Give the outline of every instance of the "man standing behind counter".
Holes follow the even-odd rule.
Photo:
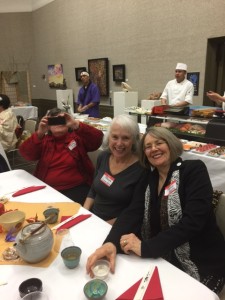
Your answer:
[[[99,111],[100,93],[98,88],[97,85],[92,82],[91,81],[88,72],[82,72],[80,76],[83,84],[83,87],[80,88],[78,95],[77,103],[78,105],[77,112],[82,113],[89,114],[89,117],[94,117],[98,118],[99,116]]]
[[[177,63],[177,65],[175,71],[175,79],[172,80],[167,83],[165,88],[160,98],[162,105],[179,106],[184,106],[192,104],[193,102],[194,87],[192,83],[188,80],[186,78],[187,69],[187,65],[183,63]]]

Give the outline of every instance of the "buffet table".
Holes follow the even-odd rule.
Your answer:
[[[213,188],[214,189],[219,190],[225,192],[225,178],[223,177],[225,173],[225,159],[217,158],[216,158],[202,154],[195,153],[190,151],[186,151],[188,152],[183,152],[182,157],[183,159],[190,160],[195,159],[193,160],[199,159],[203,161],[206,165],[209,173]]]
[[[12,109],[12,110],[17,117],[19,115],[22,116],[24,119],[25,120],[29,118],[37,118],[38,116],[38,108],[34,106],[15,106],[10,108]]]
[[[82,251],[81,260],[79,266],[75,269],[70,270],[65,267],[59,254],[48,268],[44,268],[33,265],[0,265],[0,300],[19,300],[18,287],[23,280],[32,277],[36,277],[41,279],[43,283],[43,289],[48,295],[50,300],[60,300],[65,299],[69,300],[80,299],[85,299],[83,292],[83,288],[86,282],[90,280],[85,270],[86,262],[88,257],[96,248],[100,246],[112,226],[93,215],[91,217],[75,226],[70,229],[71,235],[76,245],[81,247]],[[105,300],[114,300],[132,285],[146,274],[150,266],[157,266],[159,273],[164,299],[165,300],[197,300],[201,299],[214,300],[220,300],[217,296],[206,287],[188,275],[162,259],[141,259],[135,256],[118,255],[115,274],[111,274],[106,280],[108,285],[108,291]],[[49,186],[43,189],[14,198],[11,196],[14,191],[32,185],[44,185],[42,182],[23,170],[14,170],[0,174],[0,185],[1,197],[7,194],[11,201],[35,203],[40,202],[70,202],[70,200]],[[88,213],[85,209],[81,207],[79,213]]]

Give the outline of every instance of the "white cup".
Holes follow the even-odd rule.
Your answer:
[[[72,246],[74,246],[74,243],[70,234],[70,233],[69,229],[59,229],[59,230],[55,232],[55,239],[54,248],[55,252],[59,253],[65,248]]]

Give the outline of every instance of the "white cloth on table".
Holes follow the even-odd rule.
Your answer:
[[[16,107],[11,107],[12,110],[16,116],[21,115],[24,119],[25,120],[29,118],[37,118],[38,116],[38,108],[34,106],[14,106]]]

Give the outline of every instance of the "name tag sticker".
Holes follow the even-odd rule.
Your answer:
[[[69,143],[68,147],[71,151],[72,150],[77,146],[77,144],[75,140],[73,140]]]
[[[101,179],[102,183],[103,183],[109,187],[110,187],[113,182],[114,182],[115,178],[114,178],[107,173],[105,172]]]
[[[169,185],[165,187],[165,196],[167,196],[173,193],[176,189],[176,181],[174,181],[176,180],[172,181]]]

